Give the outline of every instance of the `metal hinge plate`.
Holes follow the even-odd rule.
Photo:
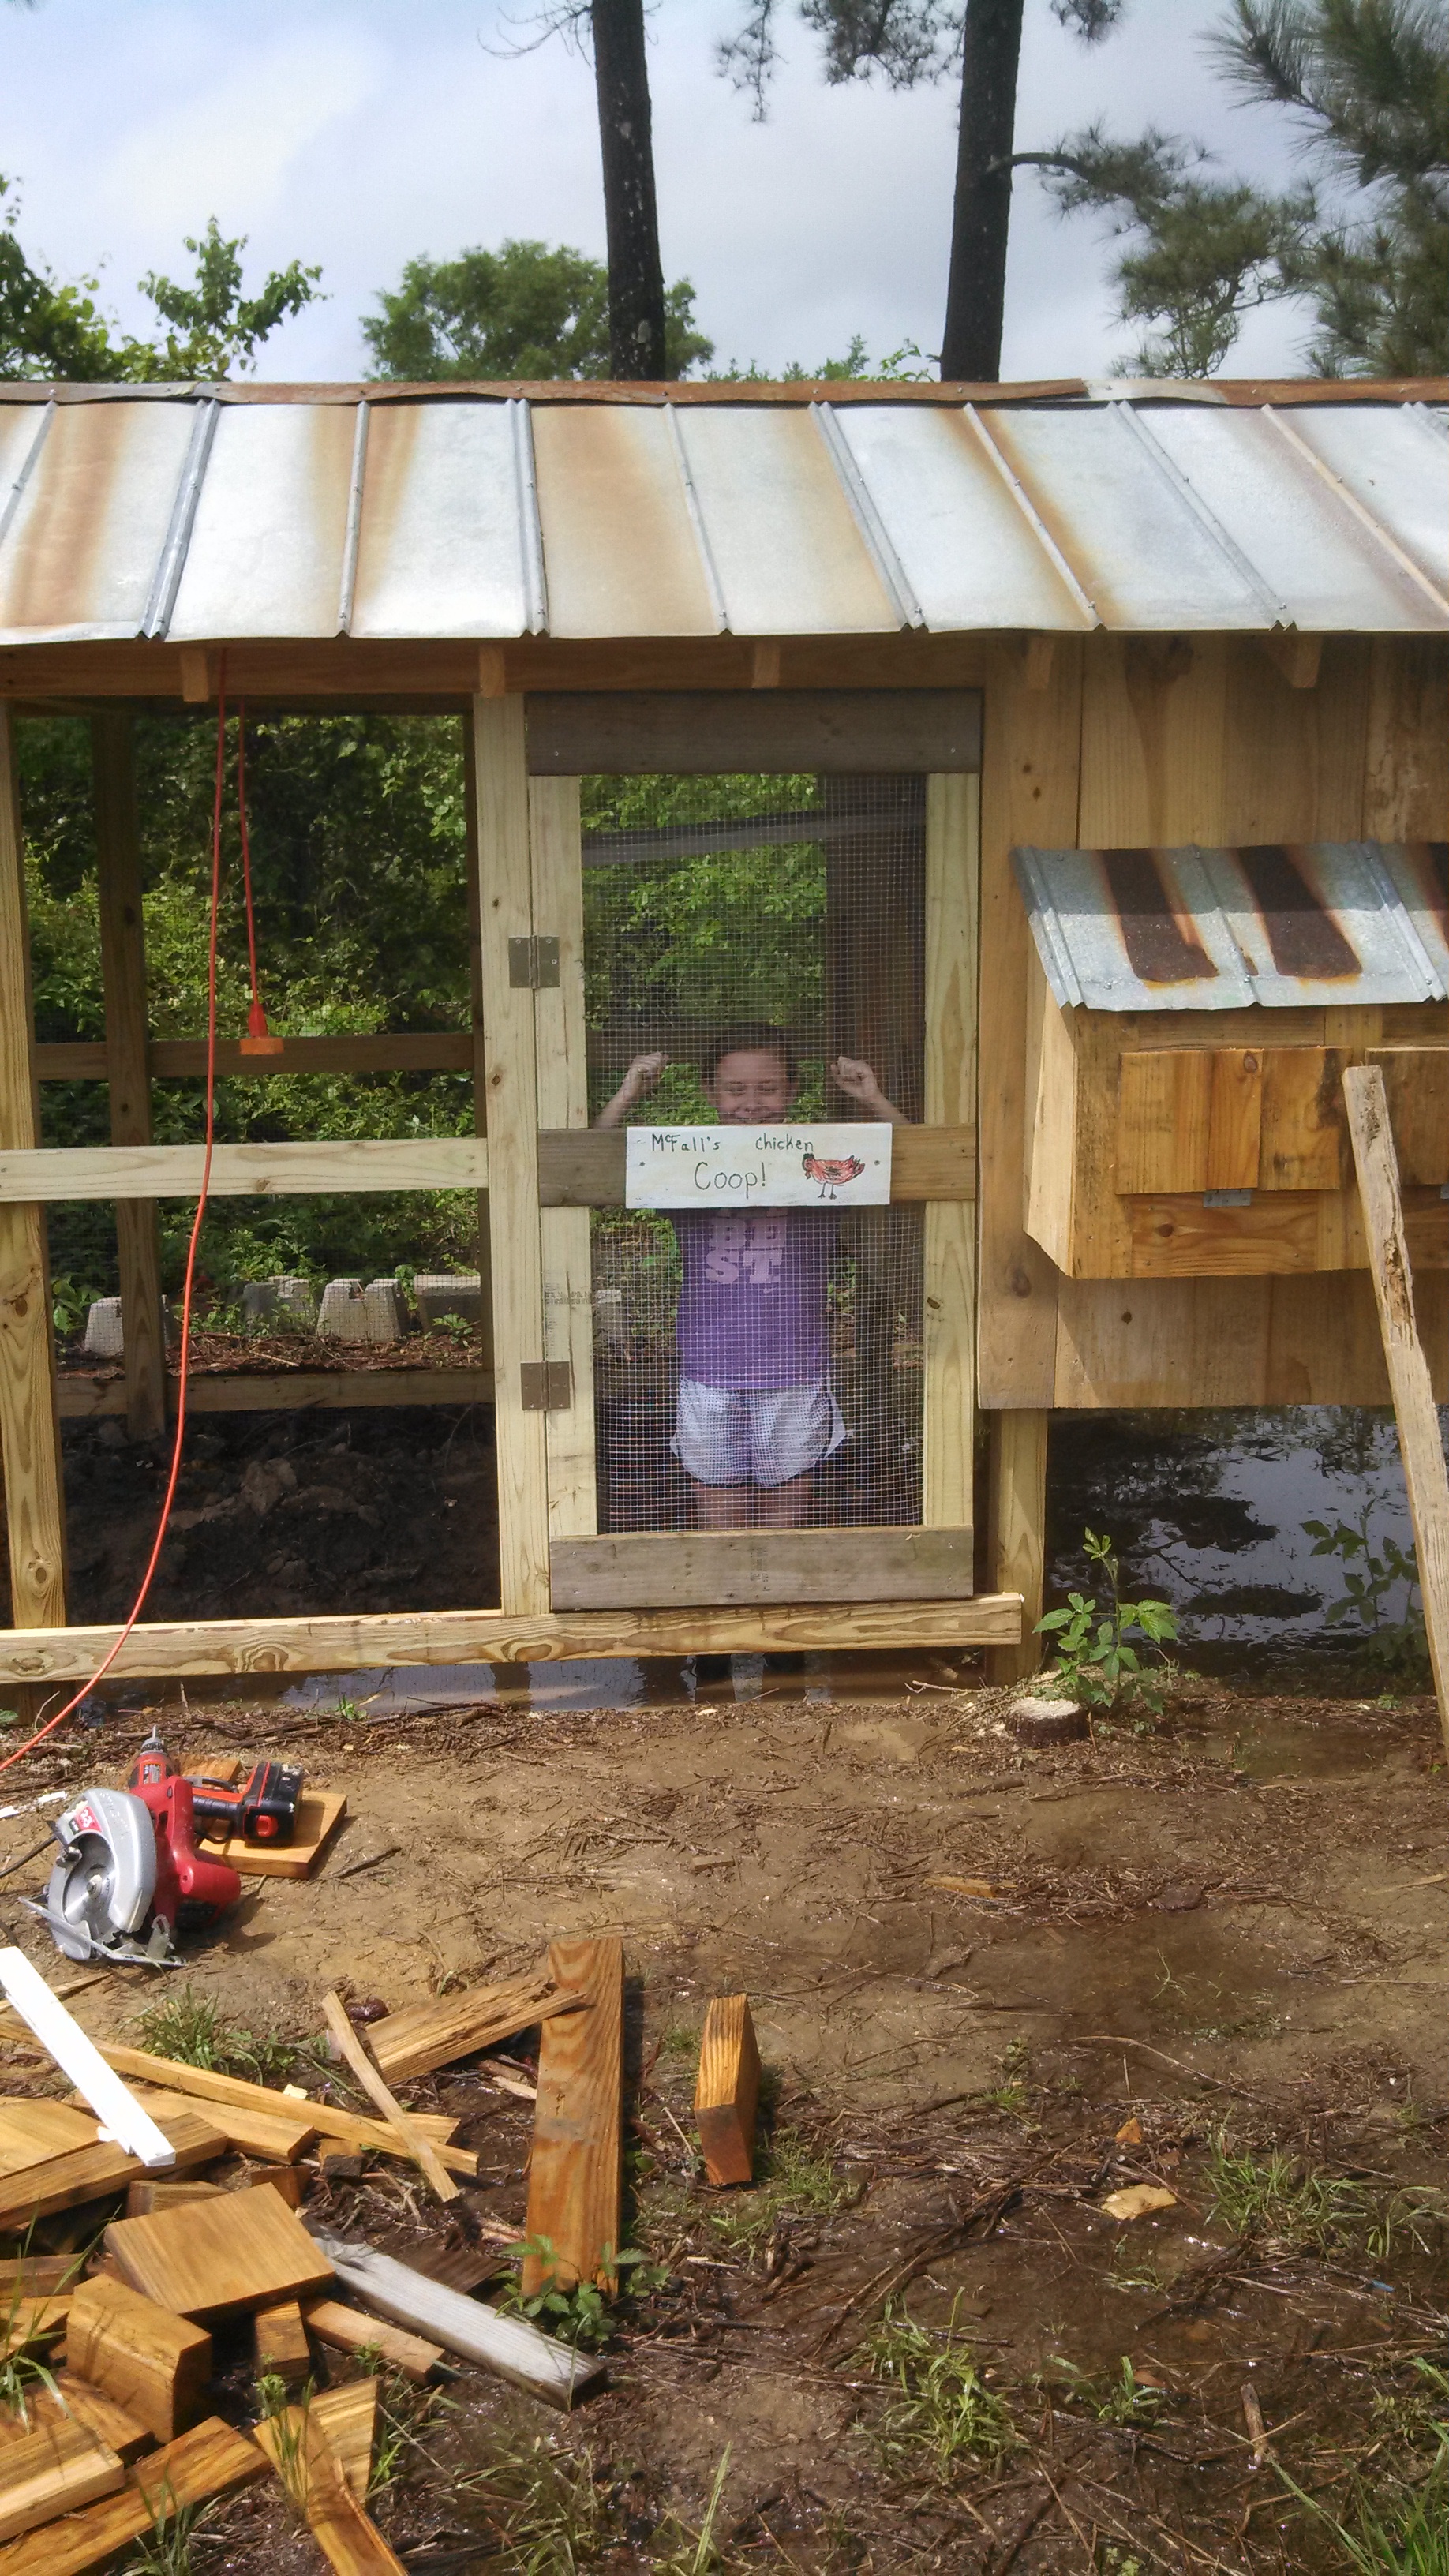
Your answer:
[[[558,936],[533,934],[508,939],[509,979],[511,988],[539,990],[559,987],[561,979],[560,962],[560,942]]]
[[[573,1403],[572,1364],[564,1360],[520,1364],[521,1410],[533,1412],[568,1409]]]

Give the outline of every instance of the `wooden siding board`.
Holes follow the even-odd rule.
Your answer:
[[[979,863],[979,780],[944,773],[928,779],[926,818],[924,1118],[931,1125],[962,1126],[974,1116],[977,1090]],[[969,1530],[974,1520],[976,1247],[975,1213],[968,1204],[937,1201],[926,1206],[923,1234],[924,1372],[922,1520],[930,1530]],[[971,1580],[968,1547],[965,1584]]]

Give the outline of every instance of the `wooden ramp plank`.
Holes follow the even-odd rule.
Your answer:
[[[546,2240],[553,2255],[527,2250],[523,2267],[524,2294],[533,2295],[549,2277],[565,2290],[583,2279],[614,2291],[621,2226],[623,1945],[615,1938],[570,1938],[551,1943],[548,1963],[559,1990],[576,1994],[590,2009],[551,2018],[543,2027],[526,2223],[527,2237]]]
[[[1433,1679],[1445,1743],[1449,1749],[1449,1476],[1428,1364],[1417,1332],[1411,1270],[1404,1235],[1398,1171],[1383,1073],[1378,1064],[1348,1069],[1343,1076],[1350,1132],[1364,1214],[1372,1278],[1395,1413],[1415,1543]]]
[[[112,2223],[105,2240],[132,2286],[177,2315],[202,2320],[249,2312],[303,2293],[319,2291],[331,2280],[332,2267],[279,2194],[264,2185],[187,2208]]]
[[[760,2071],[760,2059],[746,1994],[712,1998],[708,2008],[702,2036],[695,2096],[695,2113],[708,2180],[716,2186],[751,2182],[753,2177]]]
[[[72,2300],[67,2332],[67,2361],[71,2370],[124,2408],[162,2442],[170,2442],[201,2416],[212,2370],[212,2339],[205,2329],[145,2297],[122,2281],[98,2275],[82,2283]]]

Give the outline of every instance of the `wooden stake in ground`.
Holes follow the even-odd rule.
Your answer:
[[[696,2119],[708,2180],[717,2186],[752,2182],[760,2073],[760,2061],[746,1994],[713,1998],[709,2005],[702,2036],[695,2097]]]
[[[551,1943],[548,1962],[558,1989],[577,1994],[591,2009],[550,2018],[543,2026],[526,2225],[529,2240],[545,2240],[551,2254],[531,2244],[524,2257],[522,2287],[532,2296],[549,2280],[565,2291],[584,2280],[612,2292],[617,2288],[622,2172],[622,1948],[619,1940],[575,1938]]]
[[[324,2009],[329,2027],[347,2063],[407,2150],[418,2164],[438,2197],[445,2202],[459,2196],[457,2188],[431,2143],[415,2126],[395,2099],[350,2022],[339,1996],[334,1992],[324,1997]]]
[[[1445,1744],[1449,1748],[1449,1480],[1429,1369],[1416,1326],[1411,1272],[1404,1235],[1397,1162],[1382,1071],[1377,1066],[1351,1067],[1342,1076],[1365,1224],[1370,1264],[1408,1494],[1433,1678]]]

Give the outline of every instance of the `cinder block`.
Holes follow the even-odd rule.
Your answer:
[[[276,1281],[271,1279],[264,1281],[246,1281],[242,1287],[241,1303],[244,1322],[248,1324],[260,1324],[274,1319],[277,1307]]]
[[[328,1282],[323,1291],[316,1330],[320,1337],[355,1343],[369,1339],[363,1282],[355,1278],[338,1278]]]
[[[318,1317],[316,1293],[311,1282],[303,1276],[280,1275],[267,1284],[275,1288],[278,1318],[299,1331],[310,1334],[316,1329]]]
[[[87,1356],[105,1360],[118,1360],[124,1356],[122,1302],[119,1296],[94,1300],[89,1307],[83,1341],[83,1351]]]
[[[390,1344],[403,1338],[404,1324],[400,1294],[396,1280],[389,1277],[381,1277],[369,1283],[364,1292],[365,1318],[368,1330],[365,1337],[373,1343]]]
[[[455,1316],[476,1327],[481,1321],[481,1280],[479,1272],[460,1274],[416,1274],[413,1285],[422,1324],[425,1330],[445,1316]]]

